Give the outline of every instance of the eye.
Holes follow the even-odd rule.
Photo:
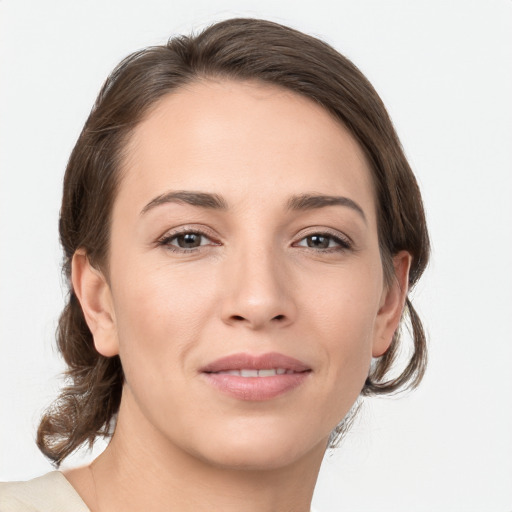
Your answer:
[[[351,242],[340,237],[325,233],[314,233],[303,238],[297,243],[295,245],[300,247],[304,247],[321,250],[346,250],[351,248]]]
[[[197,231],[186,231],[184,232],[167,234],[158,241],[158,245],[164,246],[171,250],[185,252],[191,251],[202,246],[211,245],[219,245],[214,242],[204,233]]]

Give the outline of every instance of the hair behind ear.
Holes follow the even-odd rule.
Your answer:
[[[62,390],[58,398],[44,413],[37,432],[36,443],[40,450],[58,467],[65,458],[86,442],[91,448],[96,436],[110,436],[111,423],[119,409],[123,382],[123,374],[120,360],[118,356],[108,358],[101,355],[95,349],[91,333],[86,322],[79,302],[75,294],[71,290],[69,300],[61,315],[57,335],[59,348],[68,366],[65,376],[68,383]]]
[[[413,352],[407,365],[398,377],[389,380],[385,380],[386,375],[393,365],[397,357],[400,344],[401,333],[399,329],[395,334],[389,349],[377,362],[372,369],[363,389],[362,394],[367,396],[393,393],[402,390],[413,389],[417,387],[421,381],[425,372],[427,361],[427,345],[425,333],[420,319],[408,297],[402,314],[401,327],[405,324],[404,320],[409,320],[410,332],[413,342]]]

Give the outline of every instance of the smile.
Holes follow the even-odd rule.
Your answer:
[[[253,355],[245,353],[240,353],[224,357],[210,363],[201,369],[200,374],[209,386],[222,393],[238,400],[249,401],[265,401],[270,400],[292,391],[307,381],[312,372],[312,368],[305,363],[294,358],[278,353],[270,353],[258,355]]]

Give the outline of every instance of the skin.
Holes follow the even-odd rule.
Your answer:
[[[376,209],[371,173],[363,151],[347,130],[320,106],[289,91],[257,82],[206,81],[196,83],[163,98],[135,129],[127,145],[120,189],[113,208],[108,273],[92,267],[82,250],[73,259],[73,284],[99,352],[107,356],[120,355],[126,378],[116,430],[108,448],[92,465],[65,473],[91,510],[146,510],[150,498],[151,510],[307,511],[330,432],[355,403],[366,378],[371,360],[385,352],[398,325],[406,294],[410,255],[404,251],[394,257],[396,280],[385,284],[378,244]],[[217,358],[240,352],[255,354],[278,352],[306,362],[312,371],[300,386],[269,401],[244,401],[220,392],[202,379],[200,368]],[[213,209],[177,202],[148,205],[163,194],[175,191],[202,192],[222,196],[226,209]],[[347,197],[360,207],[337,205],[294,210],[287,207],[291,195],[318,194]],[[180,248],[182,230],[196,233],[197,248]]]

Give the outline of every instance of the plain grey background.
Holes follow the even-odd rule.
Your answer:
[[[387,106],[422,187],[433,245],[432,264],[413,297],[429,331],[431,357],[428,372],[420,390],[400,399],[367,400],[357,423],[338,451],[325,459],[313,505],[323,512],[349,511],[413,512],[451,511],[511,512],[512,506],[512,331],[510,319],[512,311],[512,1],[369,0],[305,1],[236,0],[206,1],[0,0],[0,480],[28,479],[52,469],[32,442],[40,413],[57,392],[62,364],[53,347],[57,317],[63,304],[57,226],[62,177],[66,161],[103,80],[120,59],[140,47],[163,43],[170,35],[197,30],[214,21],[234,16],[260,17],[284,23],[326,40],[354,61],[373,83]],[[87,454],[72,458],[70,466],[87,460]]]

